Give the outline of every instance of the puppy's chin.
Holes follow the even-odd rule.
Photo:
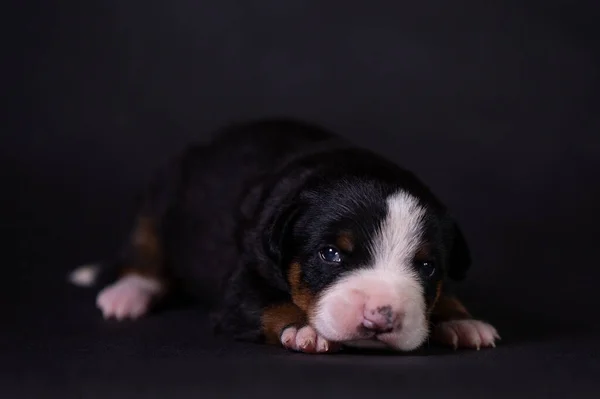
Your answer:
[[[427,323],[423,323],[414,330],[409,333],[403,333],[403,331],[393,332],[377,336],[377,342],[385,345],[388,349],[392,349],[400,351],[410,351],[415,350],[421,346],[426,340],[428,333]]]
[[[311,325],[325,338],[331,341],[343,343],[348,346],[366,348],[385,348],[400,351],[410,351],[416,349],[424,343],[428,334],[428,327],[423,290],[417,278],[409,273],[401,273],[384,270],[362,269],[346,276],[323,292],[320,296],[310,316]],[[373,324],[378,325],[374,330]]]
[[[371,349],[391,351],[407,352],[418,349],[425,341],[429,333],[426,327],[422,330],[414,333],[407,337],[408,334],[402,334],[400,331],[387,333],[368,339],[352,339],[339,342],[348,347],[363,349]],[[324,335],[323,335],[327,339],[331,339]]]

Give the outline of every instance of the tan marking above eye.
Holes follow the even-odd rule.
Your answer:
[[[415,253],[415,260],[418,261],[429,261],[431,258],[431,251],[429,245],[423,245],[419,247]]]
[[[343,232],[337,237],[336,242],[337,247],[343,251],[348,252],[352,252],[354,248],[354,241],[351,233],[347,232]]]

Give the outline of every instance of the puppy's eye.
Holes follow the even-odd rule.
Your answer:
[[[336,248],[332,247],[325,247],[319,251],[319,254],[322,259],[327,262],[333,263],[337,263],[341,262],[341,255],[340,253]]]
[[[419,261],[418,260],[417,265],[419,271],[423,276],[427,278],[431,278],[435,273],[436,271],[436,266],[434,262],[432,261]]]

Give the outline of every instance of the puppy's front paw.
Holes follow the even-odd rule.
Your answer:
[[[157,281],[143,277],[131,275],[123,278],[111,285],[105,288],[98,294],[96,302],[98,308],[100,308],[105,319],[113,317],[118,320],[122,320],[128,318],[135,319],[147,313],[153,297],[160,291],[160,285]]]
[[[282,345],[286,348],[295,351],[307,353],[325,353],[334,352],[340,349],[340,345],[329,341],[319,335],[313,327],[307,325],[299,329],[295,327],[288,327],[282,332],[280,340]]]
[[[474,348],[478,350],[482,347],[495,347],[495,341],[500,339],[497,330],[491,325],[482,321],[471,319],[464,319],[462,320],[453,320],[440,323],[435,328],[432,337],[435,341],[445,345],[452,345],[455,349],[460,348]]]

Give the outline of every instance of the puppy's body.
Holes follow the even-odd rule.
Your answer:
[[[445,278],[462,279],[470,264],[468,249],[460,230],[443,205],[415,176],[370,151],[364,150],[321,128],[293,121],[269,120],[230,127],[219,133],[209,145],[191,147],[159,174],[144,197],[131,236],[115,268],[118,278],[98,295],[98,305],[107,317],[139,317],[166,294],[181,291],[214,309],[216,330],[240,339],[275,343],[304,352],[324,352],[343,345],[384,346],[405,351],[419,347],[431,333],[443,343],[475,347],[493,345],[497,334],[492,326],[472,320],[460,302],[443,294]]]

